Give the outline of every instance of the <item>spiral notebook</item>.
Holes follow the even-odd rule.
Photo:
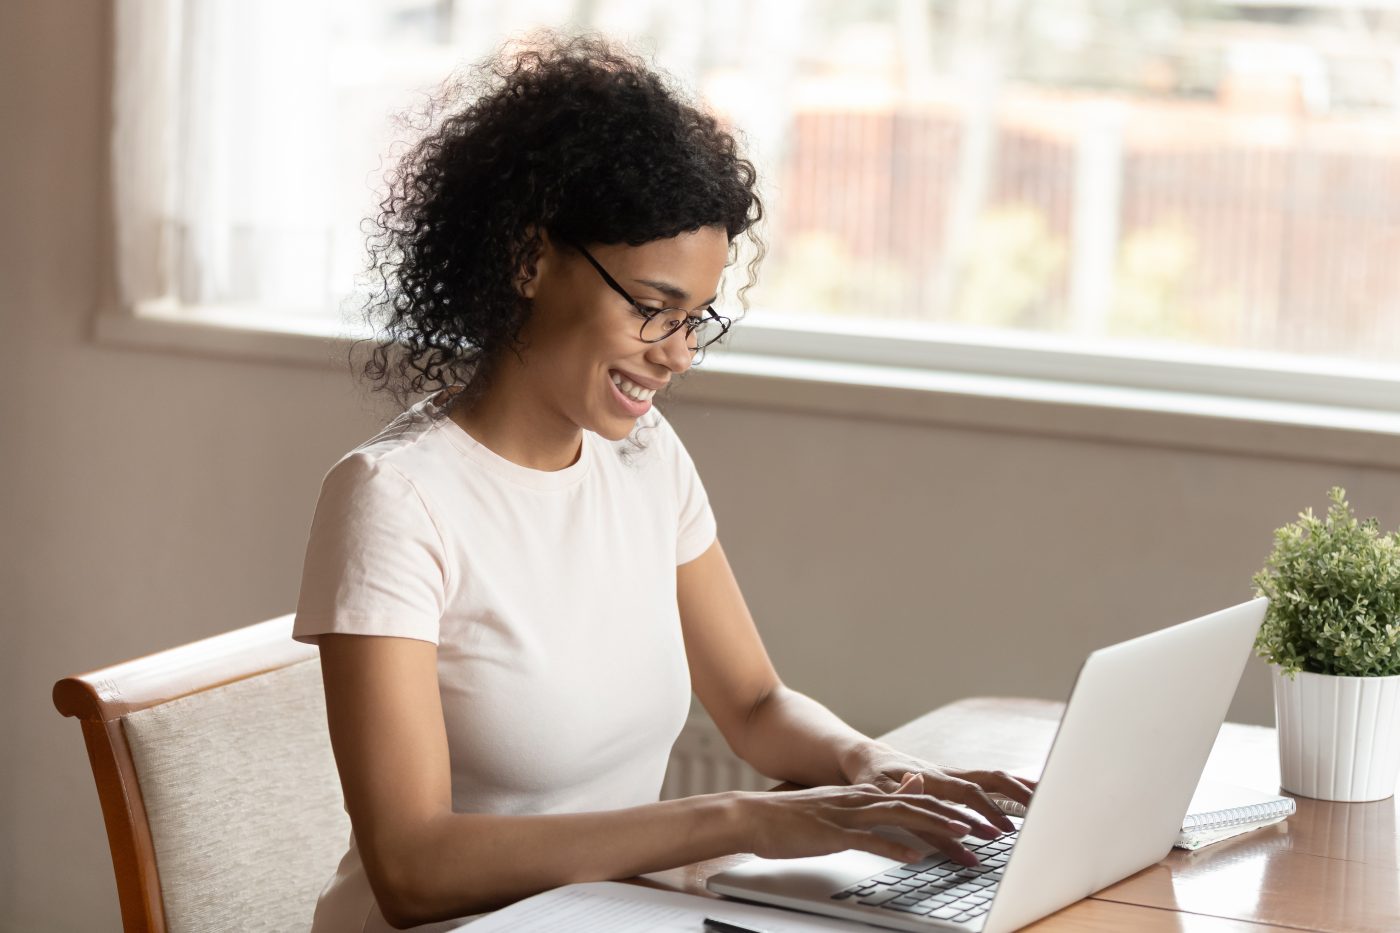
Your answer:
[[[1257,829],[1283,821],[1296,810],[1295,799],[1265,793],[1237,785],[1202,780],[1193,796],[1173,847],[1194,850]],[[994,800],[1003,811],[1013,816],[1024,816],[1026,808],[1010,800],[994,795]]]
[[[1235,785],[1202,781],[1194,795],[1174,846],[1192,850],[1282,821],[1295,812],[1297,804],[1293,798],[1278,796]]]

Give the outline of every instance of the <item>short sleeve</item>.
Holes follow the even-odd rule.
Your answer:
[[[336,464],[324,478],[309,537],[293,630],[295,639],[315,644],[320,634],[337,633],[407,637],[437,643],[445,603],[447,565],[443,541],[423,499],[410,481],[396,467],[354,452]]]
[[[717,525],[705,488],[688,452],[670,424],[658,414],[658,426],[669,455],[668,459],[678,503],[677,565],[684,564],[701,556],[716,539]]]

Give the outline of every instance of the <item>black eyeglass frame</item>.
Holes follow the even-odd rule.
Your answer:
[[[718,323],[721,329],[719,334],[701,345],[697,336],[697,347],[688,347],[696,364],[701,360],[705,349],[724,337],[732,323],[731,319],[717,314],[710,304],[704,308],[705,316],[692,318],[691,311],[677,307],[651,308],[643,305],[617,282],[596,259],[579,243],[566,241],[583,256],[612,290],[627,300],[635,312],[644,319],[637,338],[648,343],[660,343],[683,329],[687,331],[687,337],[708,321]],[[661,337],[652,339],[642,336],[654,317],[679,311],[683,316],[679,323]]]

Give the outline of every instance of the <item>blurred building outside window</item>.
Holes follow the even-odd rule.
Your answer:
[[[1147,360],[1243,361],[1267,369],[1363,375],[1397,392],[1358,403],[1400,410],[1400,2],[1307,3],[1009,0],[340,0],[125,0],[119,5],[114,154],[120,280],[126,304],[183,313],[259,311],[333,326],[357,321],[365,216],[374,213],[385,173],[413,135],[391,116],[419,105],[444,76],[536,26],[605,32],[652,56],[740,131],[764,178],[769,254],[733,343],[774,350],[788,341],[836,360],[852,334],[898,343],[991,346]],[[744,270],[733,266],[725,282],[731,304]]]

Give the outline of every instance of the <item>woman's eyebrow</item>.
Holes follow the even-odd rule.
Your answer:
[[[689,302],[691,293],[676,285],[662,281],[633,278],[633,282],[659,291],[669,299],[681,302]],[[717,294],[699,304],[704,305],[711,305],[718,298]]]

